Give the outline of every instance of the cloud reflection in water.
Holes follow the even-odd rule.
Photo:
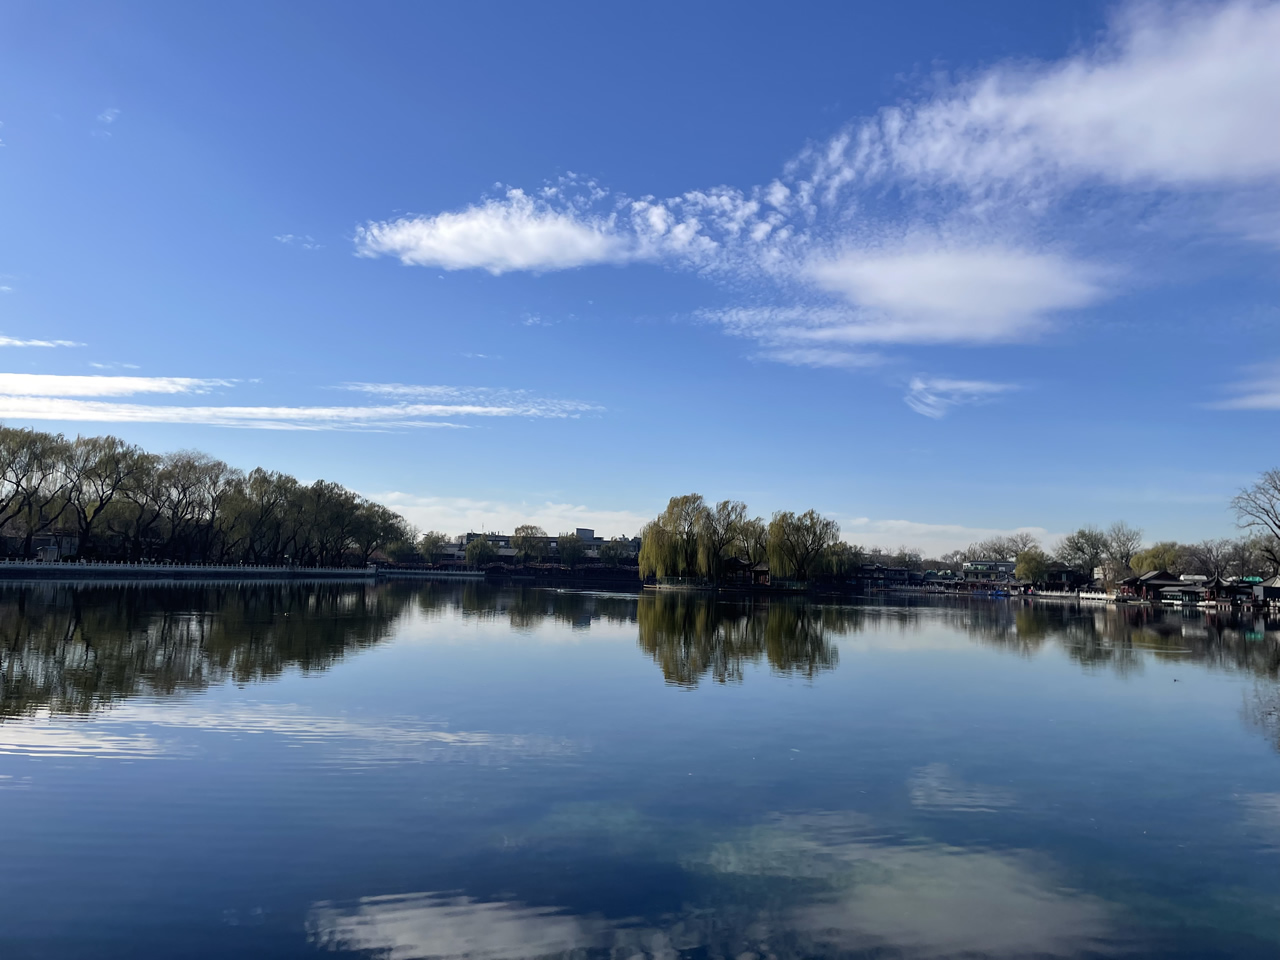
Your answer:
[[[429,893],[364,898],[347,907],[325,902],[315,904],[307,921],[309,940],[322,948],[377,951],[388,960],[411,960],[415,958],[476,958],[482,960],[547,956],[598,945],[605,931],[604,921],[576,917],[549,907],[531,907],[513,902],[482,902],[466,897]]]
[[[919,809],[953,812],[989,813],[1015,804],[1016,798],[1012,792],[1002,788],[964,782],[953,775],[946,764],[934,763],[917,770],[908,782],[909,793],[912,804]]]
[[[446,723],[415,718],[362,718],[311,714],[294,705],[243,703],[203,707],[181,701],[130,703],[89,719],[52,716],[44,710],[32,717],[0,723],[0,754],[39,757],[89,757],[119,759],[155,759],[197,755],[200,743],[184,733],[198,732],[233,735],[270,735],[321,749],[320,762],[351,766],[367,764],[437,761],[463,761],[475,763],[503,763],[518,759],[563,757],[576,750],[570,741],[544,736],[449,730]]]
[[[790,914],[793,925],[809,940],[850,949],[897,948],[915,956],[938,957],[972,953],[990,956],[1073,955],[1083,952],[1108,952],[1109,910],[1103,901],[1057,884],[1050,865],[1026,852],[970,849],[933,842],[878,835],[871,822],[855,814],[840,812],[779,817],[751,831],[745,839],[717,844],[706,861],[706,868],[722,875],[786,878],[820,878],[826,881],[827,893]]]
[[[646,920],[575,914],[563,906],[533,906],[517,900],[483,902],[463,895],[427,892],[363,898],[347,905],[326,901],[314,904],[306,923],[311,942],[321,948],[372,951],[391,960],[522,960],[596,949],[616,957],[672,959],[691,950],[709,958],[814,956],[836,950],[887,950],[919,958],[969,954],[1002,957],[1112,953],[1110,909],[1103,901],[1057,884],[1051,864],[1026,852],[970,849],[885,834],[868,818],[852,812],[779,815],[684,860],[684,868],[711,880],[723,903],[688,905],[681,913]]]

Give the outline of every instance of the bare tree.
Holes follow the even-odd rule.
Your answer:
[[[1228,572],[1233,576],[1242,578],[1256,573],[1264,567],[1265,561],[1262,555],[1263,542],[1264,538],[1256,537],[1241,537],[1232,541],[1228,550],[1227,563]]]
[[[83,556],[93,547],[91,538],[95,524],[108,509],[118,493],[146,466],[145,456],[140,448],[125,443],[114,436],[92,437],[79,436],[69,445],[64,468],[68,479],[67,498],[79,539],[77,556]]]
[[[32,557],[34,537],[50,529],[59,521],[67,506],[66,491],[68,484],[65,466],[68,444],[63,436],[30,431],[26,453],[27,461],[22,477],[19,481],[19,505],[24,532],[23,556]]]
[[[1117,521],[1110,526],[1106,532],[1106,557],[1114,569],[1115,575],[1123,575],[1130,570],[1131,561],[1142,545],[1142,530],[1131,527],[1122,521]]]
[[[1028,531],[1018,531],[1003,538],[1014,557],[1024,552],[1041,546],[1039,538]]]
[[[1187,548],[1193,567],[1197,573],[1211,577],[1221,577],[1227,572],[1231,559],[1232,541],[1225,538],[1204,540]]]
[[[24,512],[28,492],[42,483],[41,477],[47,466],[47,448],[51,435],[30,430],[0,427],[0,528],[7,526]]]
[[[1087,577],[1093,577],[1095,569],[1101,566],[1106,556],[1107,546],[1106,534],[1097,527],[1086,526],[1064,537],[1057,550],[1057,559]]]
[[[1274,570],[1280,567],[1280,469],[1272,469],[1264,472],[1255,484],[1242,490],[1231,502],[1240,526],[1266,535],[1261,547],[1264,557]]]
[[[903,545],[898,547],[890,559],[893,566],[914,571],[923,570],[923,559],[921,551],[915,548]]]

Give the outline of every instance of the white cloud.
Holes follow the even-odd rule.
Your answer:
[[[42,347],[46,348],[65,347],[79,347],[85,344],[67,340],[22,339],[0,335],[0,347]]]
[[[856,353],[838,349],[820,348],[791,347],[770,349],[759,353],[757,357],[794,366],[803,366],[819,368],[856,369],[877,365],[883,362],[883,357],[873,353]]]
[[[111,107],[103,110],[97,116],[98,122],[107,125],[113,124],[119,116],[121,111],[117,108]]]
[[[916,548],[926,557],[936,557],[984,540],[1020,533],[1030,533],[1047,546],[1062,536],[1040,527],[994,528],[971,527],[958,524],[940,524],[898,519],[874,519],[866,517],[838,517],[843,539],[867,547],[876,547],[892,550],[904,545]]]
[[[821,288],[840,295],[865,312],[855,320],[827,330],[847,342],[983,342],[1015,339],[1038,330],[1047,312],[1087,305],[1102,296],[1097,270],[1063,257],[1000,246],[926,247],[885,253],[853,252],[812,262],[806,270]]]
[[[245,405],[191,406],[111,402],[71,398],[128,396],[148,393],[171,394],[203,393],[216,386],[232,386],[235,381],[169,378],[0,374],[0,418],[85,422],[177,423],[280,430],[379,430],[413,427],[460,428],[460,424],[448,422],[448,418],[563,418],[603,409],[598,406],[572,401],[542,399],[527,392],[481,388],[415,387],[399,384],[349,384],[349,388],[396,397],[401,402],[362,406],[249,406]],[[432,399],[438,402],[410,402],[410,398]]]
[[[378,491],[365,494],[392,508],[422,529],[437,529],[453,535],[471,531],[511,533],[518,524],[533,523],[553,534],[582,527],[593,528],[598,536],[634,536],[652,516],[624,510],[604,510],[582,505],[552,502],[506,502],[442,496],[423,496],[397,491]]]
[[[934,419],[941,419],[955,406],[987,402],[997,395],[1018,389],[1016,385],[997,382],[916,377],[911,380],[904,402],[915,412]]]
[[[581,401],[543,398],[526,391],[493,388],[353,382],[341,385],[344,389],[404,400],[430,399],[452,404],[503,410],[502,415],[540,417],[575,417],[583,413],[599,412],[603,410],[599,405]]]
[[[295,245],[308,250],[320,249],[323,246],[317,242],[309,235],[280,234],[273,237],[276,241],[286,245]]]
[[[1280,364],[1254,368],[1250,378],[1229,386],[1229,390],[1237,396],[1210,404],[1210,408],[1225,410],[1280,410]]]
[[[9,396],[90,397],[124,396],[145,393],[176,394],[205,393],[215,387],[232,386],[233,380],[168,377],[45,375],[40,374],[0,373],[0,394]]]
[[[1109,271],[1058,254],[1038,253],[1002,245],[920,244],[894,250],[872,249],[815,257],[799,271],[817,286],[848,301],[848,307],[819,302],[730,308],[699,313],[701,319],[719,324],[729,333],[757,340],[768,349],[760,355],[787,363],[817,366],[868,366],[883,359],[875,354],[839,352],[838,346],[913,344],[980,344],[1027,339],[1047,328],[1051,313],[1092,303],[1104,295],[1103,279]]]
[[[1280,4],[1237,1],[1227,4],[1132,5],[1099,46],[1051,65],[1002,65],[932,99],[887,109],[874,121],[847,135],[817,163],[824,184],[837,187],[865,176],[897,176],[924,183],[941,182],[984,193],[1002,184],[1039,188],[1085,178],[1116,184],[1165,187],[1229,185],[1280,178],[1280,99],[1273,94],[1280,86]]]
[[[1256,211],[1280,209],[1280,56],[1280,3],[1236,2],[1223,5],[1131,6],[1095,44],[1055,62],[1000,64],[962,81],[938,80],[929,93],[883,110],[795,157],[776,180],[744,190],[725,186],[667,197],[626,198],[570,176],[531,195],[516,189],[463,210],[366,224],[357,231],[357,252],[447,269],[544,270],[648,260],[726,280],[752,300],[708,315],[729,333],[757,340],[760,357],[809,366],[864,366],[866,354],[833,350],[840,345],[984,344],[1024,340],[1050,329],[1057,314],[1087,307],[1114,294],[1128,247],[1139,260],[1160,244],[1160,228],[1128,231],[1120,216],[1099,224],[1093,211],[1149,201],[1150,190],[1184,202],[1176,219],[1179,241],[1198,229],[1219,236],[1225,226],[1243,237],[1273,244],[1276,230]],[[1108,191],[1107,203],[1081,202],[1080,189]]]
[[[484,412],[440,405],[407,405],[357,407],[179,406],[100,402],[47,397],[0,396],[0,419],[111,423],[168,423],[282,430],[385,429],[412,427],[458,427],[461,425],[428,418],[485,414]]]
[[[366,224],[357,230],[357,251],[365,256],[392,255],[406,264],[433,266],[451,270],[481,268],[495,275],[515,270],[557,270],[592,264],[625,262],[635,256],[634,247],[618,234],[609,220],[582,216],[572,209],[558,209],[517,189],[510,189],[503,199],[492,199],[459,211]]]

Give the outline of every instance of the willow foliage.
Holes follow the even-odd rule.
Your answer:
[[[817,571],[846,572],[863,556],[856,548],[837,549],[839,526],[811,509],[802,514],[778,512],[767,526],[761,518],[749,518],[744,502],[723,500],[710,507],[698,493],[671,498],[665,511],[644,527],[639,558],[640,577],[700,577],[717,584],[733,560],[748,568],[767,560],[774,574],[802,579]]]

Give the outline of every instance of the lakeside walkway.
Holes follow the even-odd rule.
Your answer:
[[[67,561],[45,561],[0,559],[0,581],[42,580],[74,581],[239,580],[277,580],[296,581],[319,580],[374,580],[378,574],[376,567],[302,567],[286,565],[196,564],[164,562]]]

